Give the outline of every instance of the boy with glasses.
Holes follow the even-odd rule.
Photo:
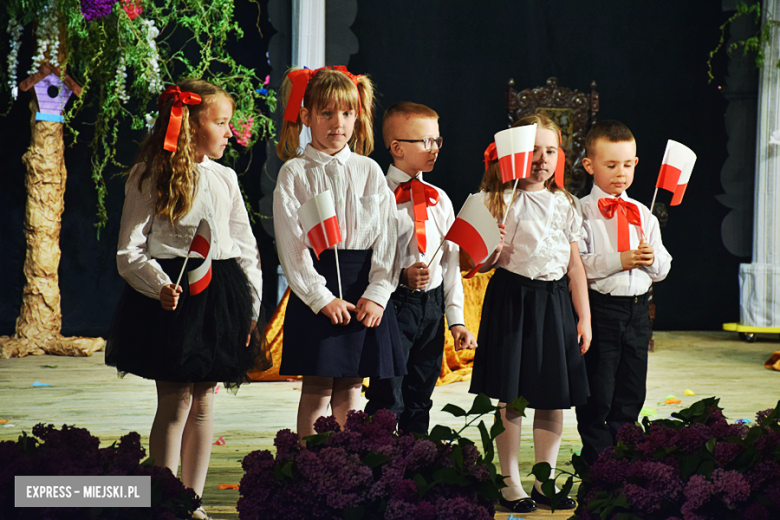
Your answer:
[[[473,334],[465,328],[463,307],[464,295],[459,265],[459,247],[446,241],[440,251],[432,257],[455,218],[451,201],[441,189],[423,181],[422,174],[433,169],[442,144],[438,123],[438,113],[426,106],[409,102],[400,102],[386,109],[383,119],[383,136],[385,145],[392,155],[394,164],[390,166],[387,176],[388,187],[395,193],[398,212],[398,237],[397,260],[401,265],[400,285],[390,298],[396,313],[407,362],[407,375],[385,379],[372,378],[366,394],[368,401],[365,412],[372,414],[381,409],[388,409],[397,415],[400,430],[406,433],[427,433],[432,402],[431,397],[441,370],[444,344],[444,317],[445,313],[457,349],[475,348],[477,344]]]

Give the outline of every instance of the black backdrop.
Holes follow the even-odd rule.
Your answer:
[[[720,172],[727,155],[724,116],[727,104],[717,87],[724,73],[724,59],[716,62],[716,82],[707,85],[705,60],[717,42],[719,25],[727,18],[717,2],[533,1],[454,2],[443,0],[389,2],[360,1],[353,29],[361,46],[347,66],[355,73],[369,73],[377,84],[380,121],[382,108],[403,99],[423,103],[438,111],[445,144],[436,167],[426,179],[446,189],[457,208],[479,186],[482,152],[494,133],[506,125],[501,98],[508,78],[514,78],[519,89],[543,84],[549,76],[557,76],[561,85],[586,91],[592,79],[597,81],[601,99],[600,119],[619,119],[629,125],[637,139],[640,160],[630,195],[649,204],[667,138],[675,139],[693,148],[700,156],[682,206],[672,208],[663,239],[674,258],[669,278],[656,286],[657,330],[718,329],[723,322],[739,319],[738,264],[749,259],[733,257],[723,246],[719,227],[729,210],[714,198],[721,193]],[[123,195],[123,180],[111,176],[122,169],[112,166],[107,171],[109,223],[98,241],[94,233],[95,192],[90,179],[89,110],[75,122],[83,134],[78,145],[65,149],[68,177],[61,240],[60,286],[62,291],[63,334],[93,335],[105,333],[123,284],[116,272],[114,255]],[[0,127],[0,222],[0,334],[12,334],[21,298],[25,249],[23,227],[25,195],[22,156],[29,142],[29,111],[24,102],[17,102]],[[261,2],[263,38],[254,28],[256,6],[237,0],[239,18],[247,36],[233,48],[240,61],[256,67],[261,78],[267,73],[266,50],[274,30],[267,20],[267,2]],[[255,230],[261,250],[266,283],[264,301],[275,302],[276,259],[272,239],[257,225]],[[252,202],[261,198],[260,176],[266,150],[257,145],[252,166],[243,180]],[[129,165],[141,136],[125,132],[119,160]],[[377,149],[372,156],[386,169],[390,159],[381,145],[380,125],[377,121]],[[32,51],[29,37],[22,43],[22,69]],[[671,194],[662,191],[658,201],[669,203]]]

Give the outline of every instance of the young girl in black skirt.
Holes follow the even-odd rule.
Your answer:
[[[347,410],[358,409],[363,377],[387,378],[406,374],[405,361],[393,307],[386,304],[398,281],[399,269],[395,262],[397,239],[396,204],[378,164],[365,156],[373,150],[373,88],[367,76],[352,76],[343,66],[316,70],[302,69],[290,71],[282,87],[280,97],[286,107],[277,154],[286,162],[279,173],[274,194],[274,224],[279,258],[292,291],[285,315],[281,374],[303,376],[302,392],[297,415],[297,431],[300,436],[314,434],[313,425],[318,417],[327,415],[328,405],[339,424],[345,424]],[[298,217],[298,209],[310,199],[327,190],[331,192],[343,242],[316,257]],[[299,135],[304,125],[311,130],[311,141],[303,151],[299,149]],[[339,290],[337,267],[340,268],[341,296]]]
[[[205,81],[189,79],[167,89],[159,98],[160,112],[152,131],[141,147],[135,166],[128,174],[117,255],[118,272],[128,283],[116,310],[106,347],[106,364],[116,367],[122,376],[127,372],[156,381],[158,404],[149,440],[149,453],[155,462],[176,474],[181,456],[181,481],[201,497],[209,463],[213,432],[213,398],[216,381],[233,387],[247,381],[247,371],[256,366],[256,360],[265,358],[259,334],[253,333],[260,310],[262,279],[259,257],[235,171],[210,160],[221,158],[231,135],[229,124],[235,104],[229,93]],[[190,296],[186,274],[179,285],[174,285],[201,219],[207,220],[211,233],[212,278],[205,290]],[[204,259],[189,259],[186,270],[195,269]],[[202,507],[194,516],[207,518]]]
[[[519,180],[514,200],[493,177],[500,176],[497,159],[489,161],[484,186],[496,186],[497,193],[484,195],[494,214],[508,212],[503,245],[483,270],[497,267],[485,294],[470,391],[496,398],[502,406],[523,395],[535,410],[533,430],[535,462],[546,462],[555,467],[561,440],[563,417],[562,409],[585,403],[589,394],[587,379],[582,355],[588,349],[591,337],[590,316],[585,273],[578,251],[578,241],[581,237],[582,219],[574,199],[554,182],[559,142],[559,128],[545,115],[537,114],[520,120],[517,125],[538,124],[530,177]],[[502,475],[507,476],[500,503],[514,512],[527,513],[536,509],[536,502],[549,504],[536,481],[530,498],[521,486],[518,464],[522,416],[510,409],[500,412],[505,430],[496,440]],[[561,509],[574,508],[574,500],[568,499],[557,507]],[[580,320],[575,323],[572,302]],[[570,296],[566,274],[571,284]]]

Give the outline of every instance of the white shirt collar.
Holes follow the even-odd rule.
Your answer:
[[[318,150],[309,143],[304,152],[304,156],[322,165],[326,165],[335,159],[342,166],[346,164],[352,153],[348,145],[347,145],[340,151],[332,156]]]
[[[387,175],[387,179],[392,182],[399,184],[410,181],[414,178],[418,180],[423,181],[423,173],[421,172],[415,177],[411,177],[406,173],[401,170],[394,165],[390,165]]]

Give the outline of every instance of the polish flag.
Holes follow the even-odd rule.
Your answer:
[[[474,268],[465,277],[472,278],[500,243],[500,232],[493,216],[483,203],[481,194],[472,194],[466,201],[446,235],[445,239],[458,245],[470,255],[475,264]]]
[[[206,219],[201,219],[189,250],[188,257],[194,252],[206,260],[198,267],[188,272],[189,290],[190,295],[196,295],[202,292],[209,284],[212,278],[211,245],[211,234],[210,227]]]
[[[333,198],[330,190],[326,190],[311,199],[301,206],[298,211],[298,217],[314,250],[318,260],[321,252],[342,241],[342,238],[336,214]]]
[[[656,187],[674,193],[670,206],[680,205],[692,172],[697,156],[691,149],[684,145],[673,140],[668,141]]]
[[[533,154],[537,124],[506,129],[495,134],[496,147],[502,179],[504,183],[512,180],[525,178],[530,176],[533,160]]]

